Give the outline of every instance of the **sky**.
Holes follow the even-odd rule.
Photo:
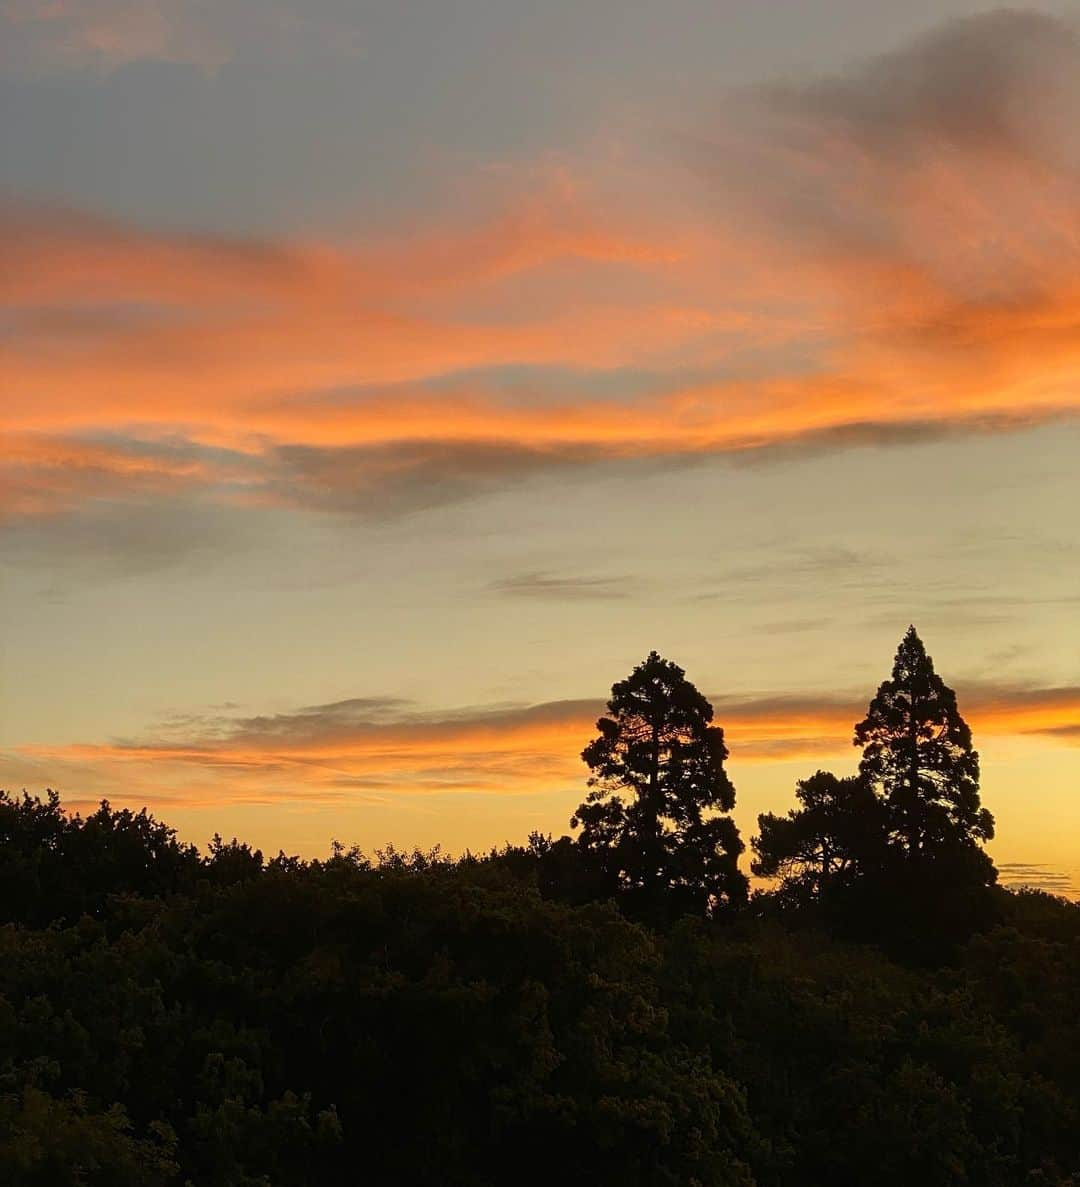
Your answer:
[[[744,839],[761,812],[788,809],[796,780],[818,769],[855,770],[851,734],[912,621],[975,731],[1002,878],[1080,897],[1080,15],[1070,8],[865,0],[547,0],[409,0],[378,4],[322,0],[0,0],[0,389],[3,393],[0,786],[58,790],[71,806],[146,805],[198,844],[217,831],[278,851],[322,857],[332,841],[479,850],[538,831],[561,834],[585,789],[581,753],[610,686],[654,648],[686,668],[725,728]]]

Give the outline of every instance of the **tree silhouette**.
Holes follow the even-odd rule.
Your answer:
[[[938,675],[913,625],[899,644],[891,678],[881,684],[864,720],[855,726],[854,743],[864,748],[859,771],[885,799],[891,841],[911,860],[936,857],[944,850],[969,847],[993,837],[993,816],[979,804],[979,756],[973,748],[970,729],[959,713],[955,694]]]
[[[759,877],[782,879],[781,892],[795,900],[822,896],[832,887],[846,884],[879,859],[884,834],[884,806],[870,785],[862,775],[843,778],[821,770],[796,784],[796,797],[800,806],[781,816],[769,813],[758,815],[759,833],[751,842],[755,855],[751,870]]]
[[[279,857],[260,864],[249,846],[216,840],[184,878],[133,877],[114,849],[141,835],[148,866],[162,854],[160,826],[115,811],[84,839],[85,821],[62,811],[58,797],[0,797],[0,905],[17,926],[0,926],[0,1183],[7,1187],[296,1187],[361,1180],[421,1187],[596,1187],[860,1185],[879,1187],[1078,1187],[1080,1098],[1080,905],[1039,892],[956,886],[955,866],[985,856],[973,845],[929,866],[908,863],[896,848],[866,877],[831,851],[841,816],[863,796],[853,781],[819,773],[800,784],[800,821],[825,820],[831,850],[800,849],[810,871],[828,868],[823,908],[780,915],[799,932],[774,924],[771,895],[730,929],[696,917],[627,920],[617,904],[593,901],[593,861],[574,839],[541,836],[482,856],[385,849],[371,862],[357,846],[336,845],[326,861]],[[969,904],[997,900],[1003,925],[972,936]]]
[[[163,896],[193,887],[203,867],[196,848],[179,840],[176,830],[156,820],[148,810],[113,809],[104,799],[97,810],[85,818],[63,812],[57,792],[47,791],[45,799],[23,793],[21,797],[0,790],[0,923],[15,922],[34,925],[61,919],[72,921],[85,914],[99,917],[111,895]]]
[[[743,846],[730,813],[736,796],[723,764],[728,755],[722,728],[712,725],[713,707],[686,677],[683,669],[652,652],[627,678],[613,686],[607,715],[597,720],[598,735],[581,754],[592,773],[589,794],[570,823],[581,828],[579,843],[597,857],[631,903],[640,903],[648,913],[685,907],[698,910],[744,901],[748,883],[736,865]]]

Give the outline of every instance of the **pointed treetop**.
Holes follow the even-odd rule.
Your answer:
[[[905,674],[909,676],[920,674],[925,677],[933,677],[935,673],[933,662],[913,623],[908,628],[898,646],[895,657],[893,672],[893,679],[902,678]]]
[[[913,623],[909,625],[904,635],[901,645],[907,645],[918,649],[925,652],[925,647]]]

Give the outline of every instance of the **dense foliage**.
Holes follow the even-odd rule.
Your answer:
[[[575,839],[538,836],[482,857],[381,851],[374,862],[339,845],[325,862],[274,857],[215,835],[205,857],[148,814],[102,807],[86,818],[66,814],[57,796],[0,795],[0,1183],[14,1187],[306,1187],[335,1182],[461,1187],[618,1184],[622,1187],[1013,1187],[1080,1187],[1080,906],[1039,893],[1003,891],[980,844],[991,824],[978,801],[978,765],[967,728],[912,631],[859,732],[867,746],[860,774],[844,780],[822,771],[798,783],[796,808],[783,817],[765,814],[753,843],[755,872],[775,882],[746,901],[724,744],[708,703],[677,667],[653,654],[614,693],[585,757],[596,778]]]
[[[351,1182],[469,1185],[576,1183],[751,1185],[1063,1184],[1080,1169],[1080,907],[1044,895],[994,890],[1001,923],[958,948],[948,964],[931,969],[897,963],[874,947],[836,940],[813,925],[792,929],[768,918],[768,898],[758,898],[735,920],[686,916],[660,929],[629,920],[611,902],[587,902],[574,843],[534,837],[528,846],[458,861],[388,851],[373,865],[354,850],[311,864],[219,842],[201,859],[150,818],[101,808],[92,825],[65,817],[56,802],[4,797],[0,804],[0,908],[8,925],[0,929],[0,1181],[13,1187],[78,1184],[243,1187]],[[39,846],[41,820],[50,820],[50,840]]]
[[[751,869],[762,878],[780,878],[785,896],[796,901],[827,898],[838,885],[848,887],[872,864],[879,864],[884,855],[886,831],[884,806],[862,775],[840,778],[825,770],[796,783],[797,806],[784,817],[763,813],[759,818],[759,834],[751,841],[755,856]]]

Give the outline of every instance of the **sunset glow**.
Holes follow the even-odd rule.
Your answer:
[[[974,731],[1003,881],[1038,881],[1040,869],[1080,897],[1080,34],[1074,21],[1024,5],[1002,13],[959,2],[859,21],[837,0],[790,13],[805,35],[776,38],[767,6],[721,4],[670,31],[661,11],[632,17],[634,43],[611,31],[621,14],[562,4],[466,44],[435,6],[374,21],[315,2],[304,20],[230,18],[233,6],[60,3],[4,5],[3,203],[0,212],[1,523],[6,557],[0,787],[59,790],[70,805],[145,804],[200,845],[221,821],[268,850],[322,854],[332,840],[479,848],[567,828],[586,776],[579,756],[611,685],[654,647],[680,664],[712,702],[727,739],[743,837],[761,812],[787,810],[796,780],[820,767],[853,771],[852,732],[913,621]],[[460,95],[464,77],[484,99],[471,107]]]

